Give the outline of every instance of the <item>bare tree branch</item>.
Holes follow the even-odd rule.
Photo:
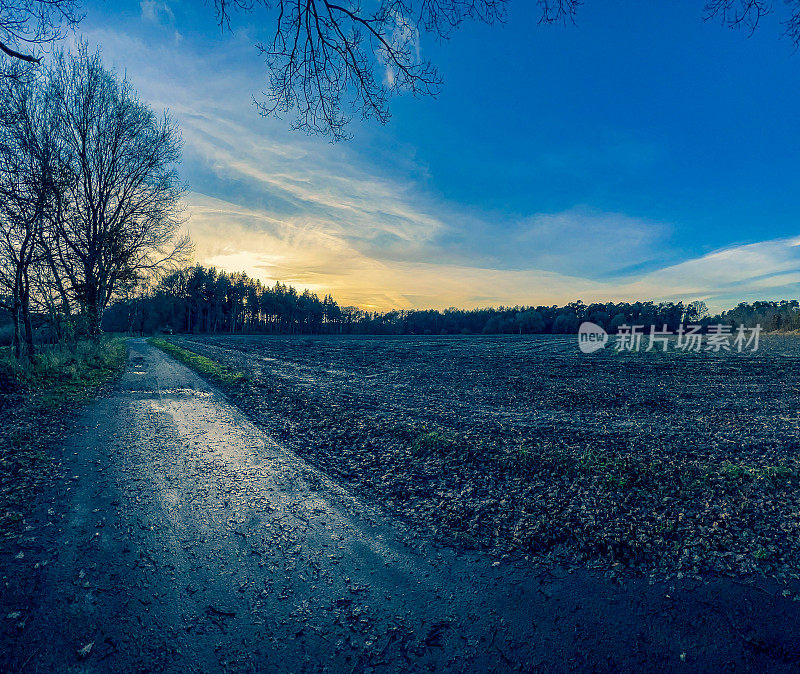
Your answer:
[[[704,8],[706,20],[717,19],[732,28],[746,27],[751,33],[755,31],[763,18],[772,12],[772,3],[767,0],[708,0]]]
[[[473,20],[490,24],[504,20],[508,0],[365,0],[364,6],[357,0],[214,0],[217,21],[222,30],[230,29],[233,14],[264,10],[272,38],[256,45],[267,66],[267,87],[256,103],[263,115],[281,116],[292,111],[296,114],[292,127],[311,133],[327,135],[337,140],[347,137],[347,126],[354,114],[386,123],[389,119],[389,99],[399,92],[409,92],[418,96],[436,96],[442,84],[436,68],[422,56],[421,37],[426,34],[438,39],[447,39],[464,21]],[[771,0],[705,0],[703,15],[704,20],[717,19],[731,28],[747,27],[752,33],[773,9]],[[541,24],[574,22],[584,0],[534,0]],[[784,22],[784,34],[800,46],[800,0],[783,0],[789,15]]]
[[[8,47],[0,41],[0,51],[1,51],[12,58],[18,59],[26,62],[38,64],[40,63],[40,59],[29,55],[18,52]]]
[[[297,113],[293,128],[316,134],[330,135],[335,140],[347,137],[346,127],[353,113],[385,123],[389,120],[388,100],[395,93],[408,92],[420,96],[435,96],[440,90],[441,80],[435,67],[421,56],[421,33],[427,33],[438,39],[447,39],[464,21],[475,20],[490,23],[503,20],[506,0],[379,0],[368,12],[357,4],[332,0],[214,0],[220,28],[229,28],[232,12],[254,10],[257,5],[267,10],[275,25],[271,40],[256,45],[268,68],[267,88],[257,104],[262,114],[279,116],[293,110]]]
[[[82,18],[78,12],[78,0],[0,0],[0,52],[12,59],[38,65],[43,47],[61,39],[66,35],[66,31],[75,28]]]
[[[540,13],[539,23],[548,24],[563,22],[574,22],[579,7],[583,4],[582,0],[536,0]]]

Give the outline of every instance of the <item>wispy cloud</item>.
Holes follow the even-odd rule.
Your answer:
[[[634,270],[642,271],[655,267],[662,267],[679,254],[670,243],[671,227],[667,224],[636,218],[620,213],[603,212],[587,207],[575,207],[561,212],[535,214],[529,217],[498,222],[498,218],[459,218],[460,227],[445,232],[438,244],[461,260],[480,259],[486,264],[506,269],[538,269],[571,275],[583,276],[597,280],[613,277],[619,278]]]
[[[553,272],[540,269],[499,269],[474,264],[434,263],[410,260],[397,260],[365,254],[339,234],[324,231],[300,219],[293,221],[202,195],[190,195],[191,232],[198,245],[198,256],[207,263],[231,270],[242,270],[267,282],[282,281],[324,293],[331,292],[342,302],[373,308],[395,308],[565,303],[579,298],[585,301],[685,300],[705,299],[712,308],[725,308],[740,300],[795,295],[800,278],[800,246],[797,239],[781,239],[729,248],[648,273],[611,280],[595,280],[582,275]],[[225,238],[219,237],[220,223],[224,223]]]
[[[629,292],[638,294],[650,292],[659,297],[679,296],[684,297],[698,297],[708,300],[712,306],[723,307],[745,300],[796,296],[800,285],[800,238],[791,237],[729,247],[649,273],[627,285]]]
[[[561,303],[573,300],[706,299],[712,307],[728,306],[741,299],[796,294],[800,276],[800,239],[778,239],[731,247],[701,256],[688,256],[671,244],[672,225],[582,206],[559,212],[512,217],[470,212],[427,192],[423,170],[398,170],[369,163],[352,146],[330,144],[285,131],[284,123],[259,118],[248,99],[263,72],[243,66],[250,53],[250,39],[237,34],[227,40],[224,50],[196,50],[189,43],[149,45],[134,35],[102,28],[88,36],[103,45],[105,59],[124,67],[141,94],[155,106],[169,108],[179,121],[185,142],[184,170],[194,189],[187,199],[190,231],[197,242],[197,261],[231,270],[243,270],[268,282],[281,281],[335,295],[341,302],[376,308],[430,306]],[[142,3],[142,18],[157,17],[163,3]]]
[[[141,0],[140,5],[142,19],[146,21],[158,24],[172,24],[175,19],[174,13],[170,6],[165,2],[160,2],[157,0]]]
[[[444,225],[440,220],[413,203],[412,186],[369,175],[358,169],[344,157],[330,155],[341,151],[319,152],[297,145],[276,144],[257,135],[244,126],[206,115],[184,115],[182,121],[184,137],[192,152],[197,154],[219,178],[239,181],[239,189],[254,195],[269,195],[287,205],[284,215],[304,214],[307,218],[311,216],[326,230],[366,242],[417,247],[434,238]]]

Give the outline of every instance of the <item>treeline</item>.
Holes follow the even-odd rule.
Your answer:
[[[56,53],[49,66],[20,63],[0,73],[0,311],[8,321],[15,358],[31,360],[39,340],[72,343],[81,336],[99,337],[104,311],[111,301],[172,265],[185,264],[190,247],[189,239],[176,236],[183,221],[179,202],[183,189],[174,170],[180,158],[181,142],[177,126],[165,115],[160,116],[139,100],[127,81],[104,68],[98,54],[90,54],[82,44],[76,54]]]
[[[771,301],[758,301],[751,303],[741,303],[731,310],[721,313],[717,321],[724,324],[737,325],[742,324],[749,327],[753,327],[758,324],[766,331],[800,331],[800,302],[796,300],[783,300],[779,302]]]
[[[161,331],[187,333],[237,333],[248,332],[309,333],[332,332],[334,326],[340,328],[360,320],[365,314],[357,309],[340,307],[329,295],[321,301],[316,294],[305,291],[299,294],[294,288],[278,283],[273,287],[268,287],[242,273],[228,273],[197,266],[178,270],[165,276],[152,290],[113,304],[105,313],[103,330],[117,332],[152,333]]]
[[[114,304],[106,313],[104,329],[137,333],[172,332],[186,333],[385,334],[503,334],[576,333],[581,322],[591,321],[614,333],[623,324],[676,328],[681,323],[713,323],[718,322],[755,324],[760,318],[764,329],[773,329],[779,319],[780,327],[793,325],[798,319],[798,302],[744,304],[720,316],[711,317],[704,303],[699,301],[686,304],[669,302],[601,303],[585,304],[579,301],[563,306],[525,306],[473,309],[371,311],[340,305],[328,294],[321,298],[307,290],[302,292],[280,283],[270,287],[241,273],[228,273],[196,266],[170,273],[151,292]],[[751,306],[759,309],[747,314],[746,308]]]

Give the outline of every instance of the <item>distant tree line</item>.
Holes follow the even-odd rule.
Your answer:
[[[771,301],[756,301],[751,304],[743,302],[733,309],[722,313],[715,322],[719,322],[724,324],[737,325],[741,324],[750,327],[759,324],[765,331],[800,331],[800,303],[796,300],[783,300],[779,302]]]
[[[590,320],[613,334],[621,325],[666,326],[673,331],[682,323],[708,324],[720,322],[751,325],[760,322],[765,330],[799,328],[798,301],[743,303],[733,310],[712,318],[703,302],[584,303],[578,300],[565,306],[547,305],[472,309],[367,311],[355,307],[341,306],[328,294],[322,298],[307,290],[301,292],[280,282],[270,287],[242,273],[228,273],[199,265],[170,273],[148,292],[116,303],[105,313],[104,328],[109,331],[152,333],[162,331],[184,333],[376,334],[381,335],[468,334],[575,334],[581,322]]]

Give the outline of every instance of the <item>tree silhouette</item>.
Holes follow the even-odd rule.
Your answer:
[[[187,269],[180,269],[166,276],[144,296],[116,302],[107,313],[105,329],[112,331],[137,330],[191,333],[376,334],[398,335],[481,334],[575,334],[582,321],[592,321],[613,334],[622,325],[642,325],[645,335],[652,325],[658,331],[665,326],[674,333],[680,324],[697,323],[706,326],[721,323],[752,327],[760,323],[764,329],[800,330],[800,306],[796,301],[742,303],[733,310],[711,317],[702,302],[613,302],[585,304],[579,300],[564,306],[522,306],[474,309],[365,311],[355,307],[342,307],[328,294],[322,299],[308,290],[300,291],[279,282],[270,288],[242,273],[229,273],[197,266]]]
[[[179,200],[183,191],[174,167],[180,156],[180,138],[175,124],[166,116],[160,118],[146,105],[139,101],[130,84],[104,68],[98,54],[89,54],[85,45],[80,45],[77,55],[60,54],[49,71],[48,102],[55,118],[54,131],[60,144],[64,173],[67,177],[61,215],[53,243],[60,268],[86,317],[90,335],[99,334],[103,311],[113,296],[127,285],[135,285],[152,273],[175,263],[184,263],[191,246],[187,237],[175,239],[181,223]]]
[[[53,118],[38,82],[30,73],[17,77],[0,79],[0,291],[7,293],[9,301],[0,301],[0,307],[10,312],[14,329],[13,346],[16,357],[32,357],[34,349],[31,312],[36,265],[44,259],[42,243],[46,228],[52,220],[58,199],[59,187],[57,183],[58,149],[53,140]]]

